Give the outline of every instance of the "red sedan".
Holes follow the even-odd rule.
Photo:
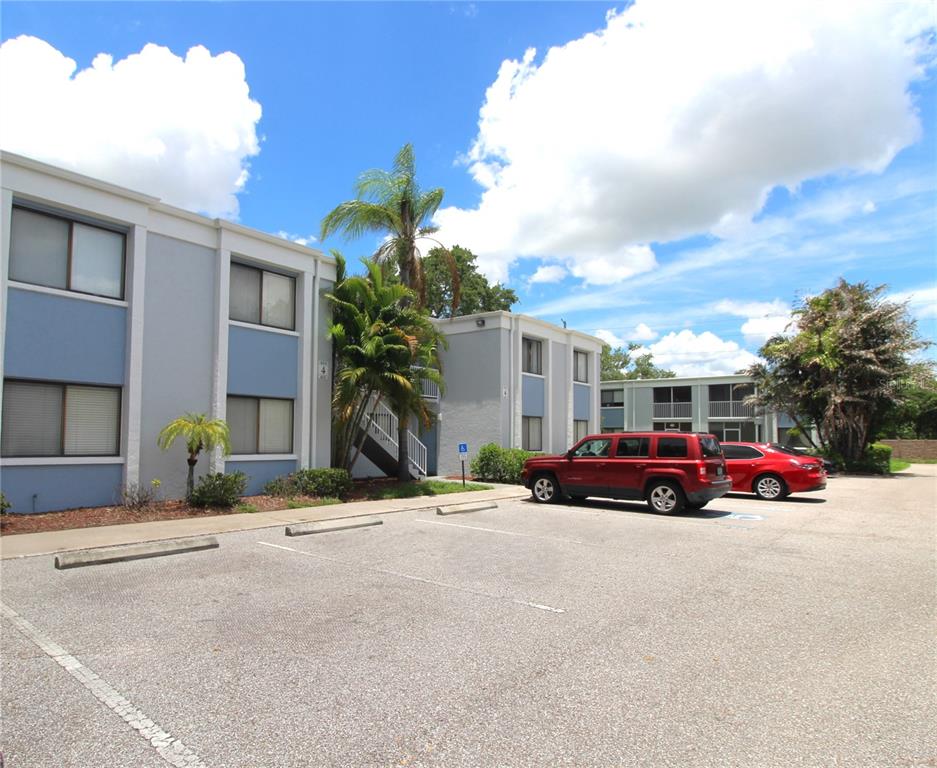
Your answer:
[[[732,491],[752,492],[764,500],[781,500],[789,494],[821,490],[826,487],[827,476],[820,459],[808,456],[796,456],[778,449],[771,444],[762,443],[722,442],[722,447],[728,473],[732,479]]]

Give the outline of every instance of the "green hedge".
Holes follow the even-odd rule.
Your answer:
[[[321,498],[343,498],[351,488],[352,482],[350,474],[347,470],[336,468],[322,468],[318,469],[305,469],[276,478],[264,485],[264,492],[271,495],[289,498],[297,496],[305,496]]]
[[[229,474],[221,473],[212,473],[204,475],[197,483],[189,499],[190,504],[197,507],[233,507],[244,493],[247,485],[247,477],[243,472],[237,471]]]
[[[526,459],[542,454],[515,448],[505,449],[494,443],[489,443],[480,448],[477,455],[470,462],[471,473],[475,479],[510,484],[521,484],[520,474]]]
[[[883,444],[873,443],[868,446],[861,460],[848,460],[843,462],[847,472],[856,472],[886,475],[890,473],[890,463],[892,451],[891,447]]]

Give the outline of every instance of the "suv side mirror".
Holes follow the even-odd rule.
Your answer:
[[[565,457],[568,460],[572,460],[574,456],[574,451],[571,449],[566,452]]]

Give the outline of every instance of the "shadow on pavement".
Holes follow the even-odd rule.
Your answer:
[[[659,515],[651,511],[645,502],[633,501],[624,501],[608,499],[591,499],[577,500],[565,499],[562,503],[567,506],[633,513],[652,514],[659,517],[708,519],[721,518],[732,514],[731,512],[712,509],[686,510],[678,515]],[[529,497],[523,501],[530,504],[540,506]]]

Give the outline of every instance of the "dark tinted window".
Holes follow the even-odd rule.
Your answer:
[[[756,459],[764,456],[757,450],[749,446],[727,445],[722,446],[724,455],[726,459]]]
[[[658,439],[657,452],[658,458],[678,458],[687,456],[687,443],[686,438],[680,437],[662,437]]]
[[[804,456],[806,452],[799,451],[791,447],[790,447],[775,443],[770,443],[769,447],[774,450],[782,453],[794,456]]]
[[[721,455],[723,450],[716,438],[711,436],[703,436],[699,438],[701,451],[703,457],[717,457]]]
[[[649,438],[643,437],[624,437],[619,439],[616,452],[616,456],[621,457],[647,457],[649,454]]]

